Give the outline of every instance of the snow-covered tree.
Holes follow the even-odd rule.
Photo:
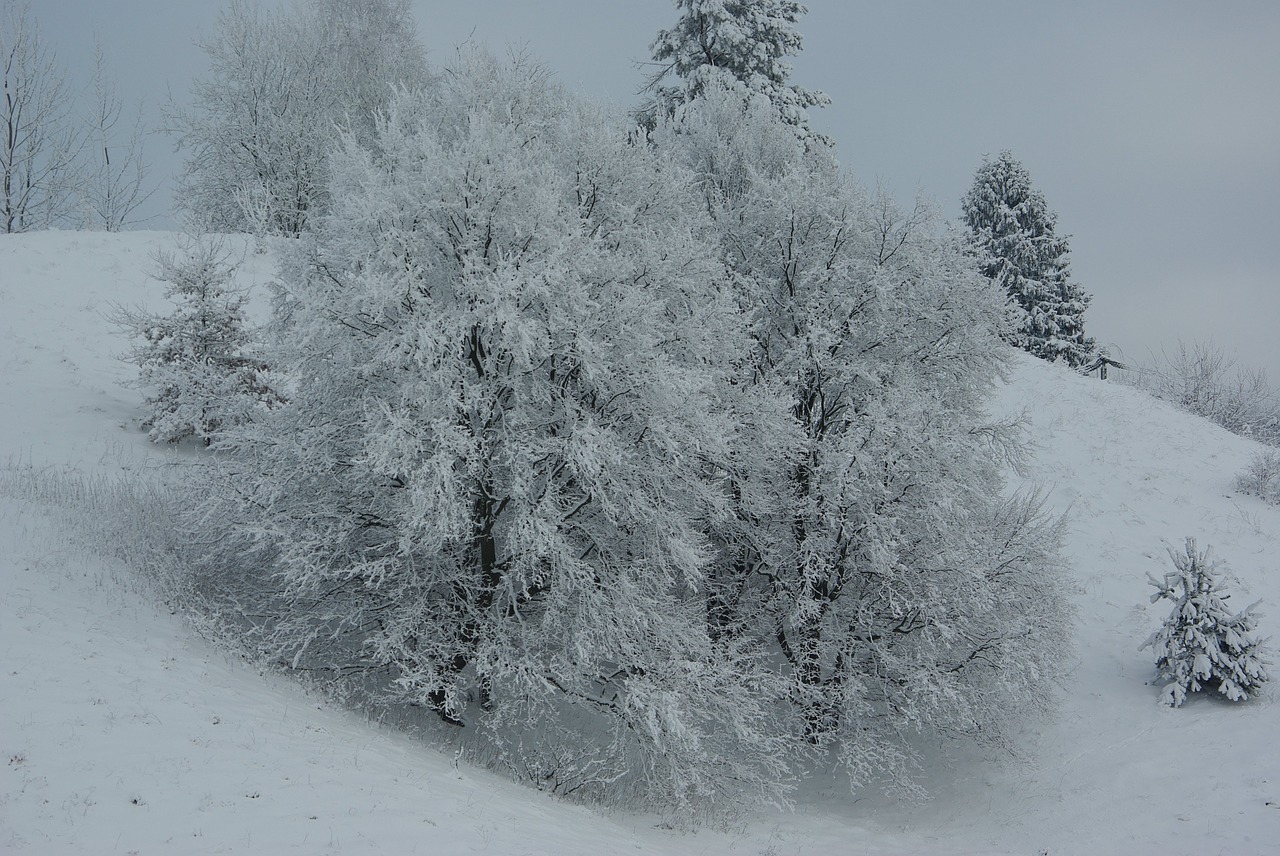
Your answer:
[[[267,633],[278,654],[300,668],[389,675],[398,698],[436,711],[445,722],[481,730],[503,763],[557,790],[606,799],[626,789],[685,809],[743,793],[776,798],[785,781],[786,738],[770,715],[783,691],[759,643],[710,628],[705,589],[718,546],[708,533],[732,529],[731,477],[746,452],[728,397],[747,346],[741,316],[685,173],[646,148],[627,145],[620,124],[552,87],[539,69],[468,54],[433,88],[397,99],[370,150],[351,137],[334,165],[331,209],[283,263],[278,365],[297,382],[288,404],[224,439],[227,489],[217,491],[218,517],[257,537],[271,575],[250,569],[247,587],[281,584]],[[739,408],[762,422],[781,407],[763,400]]]
[[[1245,700],[1268,680],[1269,657],[1256,624],[1255,603],[1236,613],[1226,603],[1230,596],[1222,591],[1220,563],[1210,560],[1209,550],[1198,552],[1194,538],[1187,538],[1183,553],[1168,549],[1176,569],[1159,579],[1149,574],[1150,583],[1158,590],[1151,597],[1153,604],[1163,599],[1174,602],[1173,609],[1162,627],[1142,645],[1153,649],[1159,677],[1168,682],[1161,695],[1161,702],[1174,707],[1180,706],[1191,691],[1214,690],[1232,701]]]
[[[246,0],[234,0],[219,16],[217,33],[200,45],[212,61],[209,73],[193,82],[193,105],[171,108],[170,120],[180,148],[188,152],[177,198],[198,224],[209,229],[295,235],[305,228],[311,216],[327,208],[327,155],[337,146],[340,126],[367,140],[373,136],[374,117],[385,108],[397,86],[421,86],[427,78],[425,55],[417,40],[407,0],[313,0],[289,9],[266,11]]]
[[[177,305],[166,315],[121,308],[113,320],[127,333],[141,340],[124,358],[139,367],[138,385],[147,391],[150,412],[143,424],[153,441],[173,443],[193,436],[209,444],[219,433],[282,401],[268,381],[266,365],[254,354],[244,315],[245,296],[231,288],[232,269],[227,262],[227,255],[216,241],[194,241],[181,256],[157,255],[157,278],[168,284],[165,295]]]
[[[0,232],[10,233],[65,224],[74,215],[78,160],[85,145],[85,136],[75,113],[75,98],[51,49],[44,41],[28,5],[17,0],[5,0],[0,15],[0,82],[3,88],[0,104]]]
[[[1064,360],[1073,367],[1086,363],[1094,351],[1094,342],[1084,334],[1084,314],[1092,298],[1070,279],[1068,238],[1056,234],[1057,215],[1049,210],[1042,194],[1033,188],[1029,172],[1006,150],[994,160],[985,160],[962,204],[964,220],[969,227],[982,274],[998,284],[1017,307],[1017,325],[1007,334],[1010,342],[1047,361]]]
[[[483,736],[488,756],[554,790],[605,799],[636,794],[684,810],[777,798],[814,752],[834,752],[858,786],[880,777],[907,788],[912,729],[1000,740],[1026,711],[1043,708],[1068,647],[1069,606],[1058,571],[1055,531],[1034,500],[1004,497],[1001,466],[1018,451],[1011,427],[988,421],[983,396],[1002,369],[1002,296],[924,205],[908,212],[845,181],[825,147],[807,145],[764,94],[716,82],[654,127],[647,146],[629,145],[621,124],[548,85],[541,70],[466,53],[433,87],[399,96],[369,143],[348,133],[327,187],[333,208],[285,251],[271,363],[291,378],[290,402],[219,437],[220,463],[199,520],[224,527],[200,543],[198,590],[216,595],[269,655],[294,668],[344,676]]]
[[[1003,498],[1001,466],[1017,450],[1009,426],[992,425],[984,413],[985,395],[1002,370],[1002,294],[974,272],[960,240],[946,233],[925,205],[903,212],[884,194],[869,194],[844,179],[827,153],[806,149],[761,96],[744,103],[733,88],[712,86],[651,135],[656,148],[693,169],[752,324],[753,356],[740,383],[777,388],[788,398],[798,449],[772,512],[754,509],[741,515],[755,530],[737,541],[726,623],[748,627],[783,660],[803,739],[837,753],[857,786],[880,776],[907,787],[911,752],[903,733],[917,728],[995,737],[1030,708],[1044,708],[1067,647],[1069,603],[1062,581],[1055,528],[1041,518],[1035,498]]]
[[[775,108],[779,116],[805,140],[822,140],[809,127],[807,108],[829,104],[827,96],[789,83],[792,69],[786,58],[800,53],[803,39],[795,26],[808,9],[793,0],[675,0],[681,15],[675,27],[660,31],[651,45],[652,57],[658,68],[651,76],[646,88],[653,100],[640,111],[641,123],[651,128],[659,115],[668,115],[698,96],[711,84],[764,96]]]

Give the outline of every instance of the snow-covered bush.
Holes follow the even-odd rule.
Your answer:
[[[1237,476],[1236,485],[1239,490],[1259,497],[1268,503],[1280,505],[1280,451],[1263,451],[1256,454],[1248,467]]]
[[[784,664],[804,741],[837,753],[857,786],[882,776],[897,788],[908,782],[912,756],[902,733],[916,728],[997,738],[1029,709],[1047,707],[1052,683],[1069,648],[1070,603],[1062,579],[1055,527],[1041,517],[1035,498],[1003,499],[1002,464],[1019,453],[1011,425],[991,425],[984,411],[985,395],[1003,370],[1003,294],[971,269],[969,258],[925,204],[905,212],[884,194],[869,194],[846,180],[826,152],[805,147],[763,96],[744,101],[735,89],[710,87],[653,134],[653,144],[693,170],[751,323],[752,351],[739,384],[779,390],[788,402],[798,454],[788,468],[782,513],[743,509],[755,531],[740,537],[720,600],[725,622],[772,643]]]
[[[267,367],[254,353],[244,314],[245,296],[231,287],[232,270],[225,250],[214,240],[195,240],[180,255],[158,254],[156,277],[169,284],[164,295],[177,305],[169,315],[118,308],[113,319],[123,331],[140,340],[123,358],[139,367],[137,385],[149,392],[146,402],[150,411],[143,424],[154,442],[175,442],[193,436],[208,444],[222,430],[250,419],[253,414],[282,400],[267,378]]]
[[[1272,387],[1265,371],[1242,367],[1223,347],[1211,341],[1190,343],[1180,342],[1173,353],[1162,351],[1160,358],[1143,366],[1140,371],[1124,375],[1130,382],[1157,397],[1193,414],[1209,419],[1229,431],[1273,445],[1280,445],[1280,394]]]
[[[1230,596],[1222,591],[1220,563],[1211,561],[1208,549],[1200,553],[1193,538],[1187,538],[1183,552],[1168,549],[1176,570],[1165,574],[1161,580],[1149,574],[1150,583],[1158,590],[1151,598],[1153,603],[1163,600],[1173,601],[1174,606],[1164,625],[1142,645],[1153,649],[1159,677],[1168,682],[1161,695],[1161,702],[1171,706],[1180,706],[1190,692],[1213,689],[1232,701],[1245,700],[1267,681],[1269,660],[1256,625],[1255,603],[1236,613],[1226,603]]]

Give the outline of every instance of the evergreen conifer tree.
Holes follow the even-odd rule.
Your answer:
[[[1002,287],[1021,312],[1009,338],[1012,343],[1050,362],[1061,358],[1073,367],[1087,362],[1094,350],[1094,340],[1085,336],[1083,316],[1092,298],[1070,279],[1068,238],[1056,234],[1056,215],[1049,210],[1042,194],[1033,188],[1028,170],[1006,149],[997,159],[984,161],[962,203],[964,219],[971,231],[982,274]]]
[[[151,411],[143,424],[154,442],[175,442],[194,436],[209,444],[219,431],[247,420],[255,409],[280,403],[281,397],[265,380],[266,365],[251,354],[244,310],[245,297],[230,287],[232,271],[217,244],[206,242],[190,247],[183,256],[159,255],[157,277],[169,283],[166,296],[178,305],[168,316],[120,309],[114,319],[122,329],[143,341],[123,357],[140,368],[138,385],[152,391],[146,401]]]
[[[1165,598],[1174,602],[1174,608],[1162,627],[1142,645],[1154,649],[1159,676],[1169,681],[1161,696],[1163,703],[1176,707],[1184,702],[1188,693],[1214,689],[1233,702],[1245,699],[1268,679],[1267,662],[1252,606],[1234,614],[1225,602],[1230,596],[1222,592],[1218,563],[1210,560],[1208,550],[1198,553],[1194,539],[1187,538],[1184,553],[1168,550],[1176,568],[1161,579],[1149,577],[1157,592],[1151,596],[1153,603]]]
[[[805,140],[826,140],[809,128],[807,108],[829,104],[828,96],[787,83],[793,68],[784,58],[800,53],[803,38],[795,29],[796,22],[809,10],[793,0],[675,0],[682,16],[674,27],[660,31],[651,45],[652,55],[659,68],[651,77],[648,86],[654,100],[639,112],[642,124],[652,128],[657,114],[669,115],[701,94],[711,83],[765,96],[777,110],[782,119]]]

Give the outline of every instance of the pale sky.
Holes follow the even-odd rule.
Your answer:
[[[1073,275],[1095,299],[1085,319],[1087,332],[1133,359],[1177,342],[1211,337],[1280,384],[1280,278],[1276,260],[1280,242],[1280,3],[1268,0],[1209,3],[1180,0],[1074,0],[1070,2],[917,0],[857,3],[847,0],[812,0],[801,24],[806,51],[794,60],[794,83],[829,94],[833,104],[812,114],[814,127],[834,137],[841,163],[865,184],[884,183],[905,201],[922,192],[953,219],[984,153],[1013,150],[1059,217],[1059,232],[1071,236]],[[453,46],[470,38],[501,53],[510,45],[543,60],[569,88],[626,106],[635,103],[652,35],[677,17],[671,0],[414,0],[415,14],[433,65],[448,62]],[[213,29],[217,0],[33,0],[31,7],[64,66],[87,81],[95,26],[126,98],[143,98],[153,108],[164,100],[167,85],[179,99],[204,63],[194,38]],[[178,168],[169,140],[157,136],[147,150],[157,178]],[[166,187],[154,200],[152,213],[164,214],[171,201]],[[170,227],[163,215],[152,225]]]

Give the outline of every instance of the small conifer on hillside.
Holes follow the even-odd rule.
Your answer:
[[[1256,603],[1235,614],[1226,604],[1230,596],[1222,591],[1220,563],[1211,561],[1208,550],[1198,552],[1194,538],[1187,538],[1184,552],[1168,550],[1176,568],[1161,579],[1150,576],[1150,582],[1158,590],[1152,597],[1152,603],[1166,598],[1174,603],[1174,608],[1162,627],[1142,645],[1155,651],[1158,676],[1169,681],[1161,696],[1162,702],[1174,707],[1180,706],[1191,691],[1215,690],[1231,701],[1244,701],[1268,679],[1268,658],[1264,649],[1264,641],[1256,628]]]
[[[168,283],[165,295],[177,305],[169,315],[119,309],[114,320],[124,331],[141,340],[123,359],[140,367],[137,385],[147,390],[149,414],[142,423],[152,441],[174,443],[193,436],[209,444],[222,429],[246,421],[255,410],[280,403],[281,395],[266,381],[266,365],[254,355],[244,313],[245,296],[231,288],[232,269],[216,242],[199,242],[177,257],[165,253],[157,258],[157,278]]]

